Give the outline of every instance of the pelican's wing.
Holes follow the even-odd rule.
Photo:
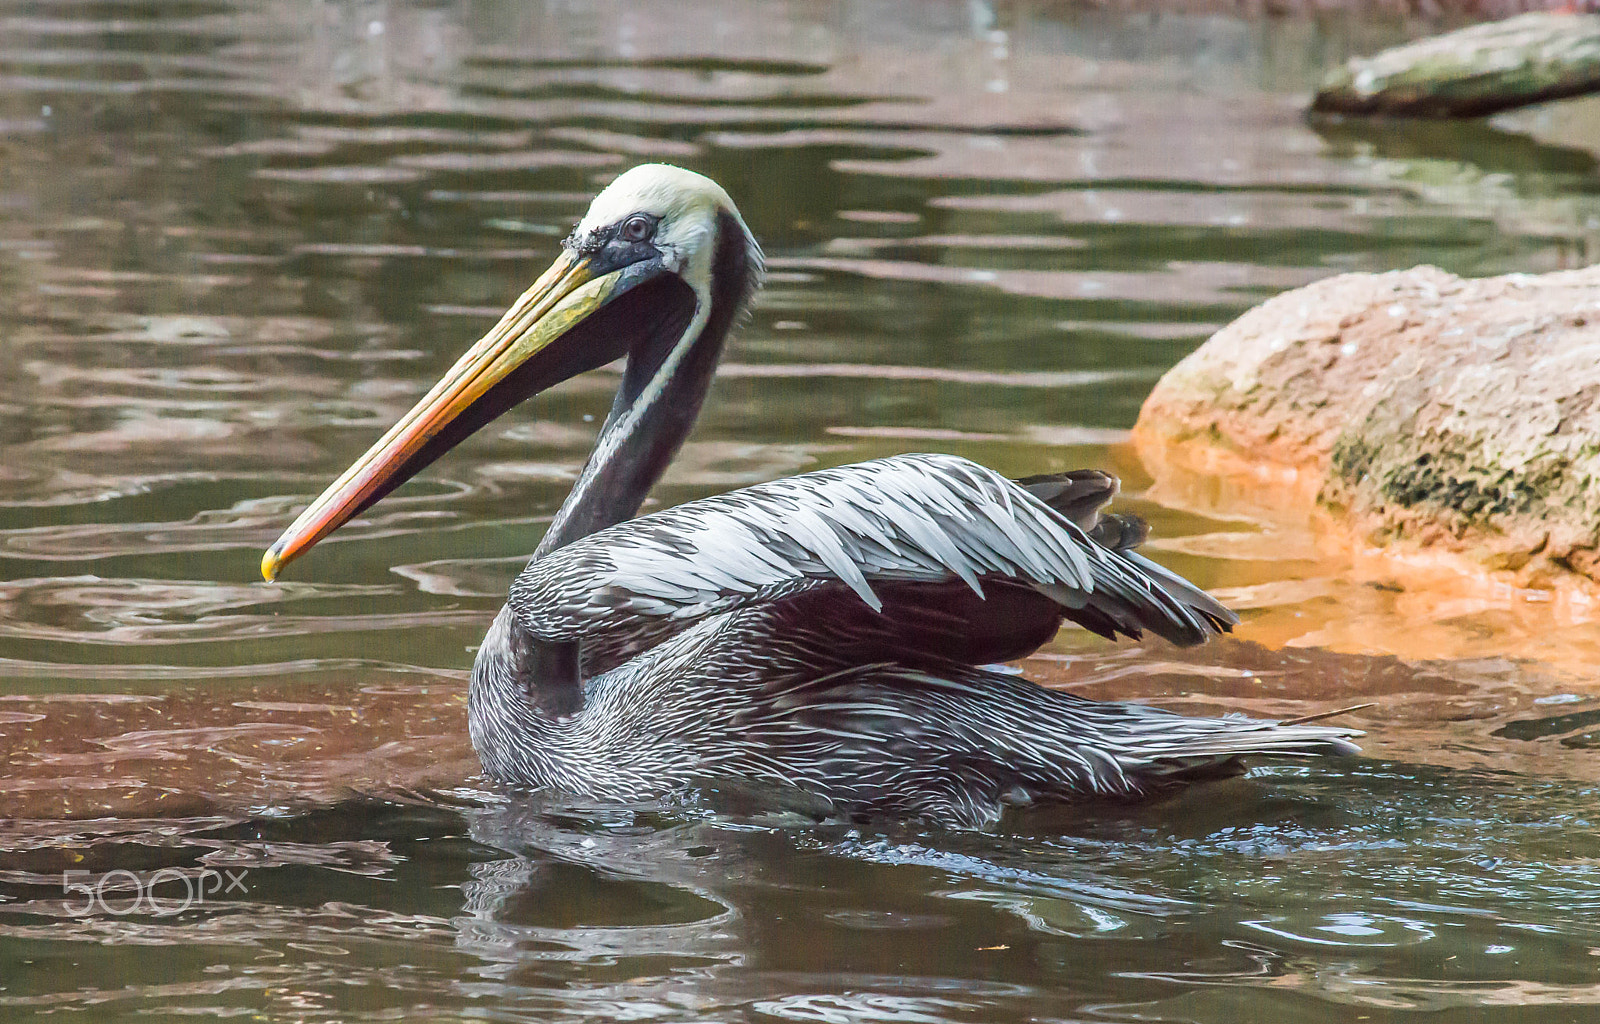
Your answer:
[[[1103,546],[1024,486],[958,456],[920,454],[898,456],[776,480],[647,515],[576,541],[529,565],[512,586],[510,605],[530,634],[551,641],[584,640],[613,645],[619,636],[663,638],[701,618],[754,603],[786,600],[819,588],[846,586],[857,609],[885,612],[885,596],[902,603],[924,583],[948,591],[953,584],[976,600],[998,585],[1013,594],[1021,587],[1047,598],[1053,614],[1073,619],[1105,635],[1138,635],[1147,628],[1179,644],[1195,644],[1238,620],[1225,608],[1175,575],[1130,553]]]

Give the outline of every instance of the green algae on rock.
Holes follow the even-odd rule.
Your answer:
[[[1310,108],[1317,113],[1446,118],[1477,117],[1508,109],[1600,91],[1600,14],[1534,12],[1417,41],[1364,58],[1354,58],[1325,76]]]
[[[1548,586],[1577,577],[1600,583],[1600,266],[1558,273],[1465,280],[1426,265],[1399,273],[1342,275],[1275,297],[1227,326],[1163,377],[1143,406],[1135,433],[1142,446],[1201,447],[1247,462],[1293,468],[1313,481],[1318,506],[1380,548],[1445,551],[1489,571],[1510,570],[1523,586]]]

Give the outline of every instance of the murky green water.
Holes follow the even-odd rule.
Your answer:
[[[1248,21],[972,3],[99,2],[0,0],[0,901],[0,1019],[73,1010],[86,1019],[252,1015],[285,1020],[1188,1021],[1591,1020],[1600,1009],[1600,883],[1594,683],[1499,659],[1427,664],[1248,643],[1260,617],[1335,619],[1352,592],[1324,587],[1294,550],[1178,543],[1248,529],[1139,499],[1144,474],[1122,441],[1154,379],[1207,334],[1263,297],[1334,272],[1434,264],[1472,274],[1582,266],[1600,255],[1599,109],[1576,104],[1490,126],[1311,126],[1297,109],[1325,64],[1422,29],[1341,19]],[[935,447],[1019,474],[1093,463],[1117,467],[1168,545],[1161,557],[1248,607],[1244,638],[1194,652],[1108,647],[1068,633],[1028,670],[1092,694],[1290,715],[1371,698],[1369,759],[1260,769],[1150,806],[1075,808],[1017,819],[994,835],[848,830],[716,802],[634,808],[508,804],[476,789],[462,703],[471,650],[585,454],[615,378],[579,379],[472,441],[267,587],[254,581],[260,553],[304,501],[369,445],[545,265],[597,186],[640,159],[675,160],[720,179],[766,245],[774,272],[660,498],[669,503],[819,465]]]

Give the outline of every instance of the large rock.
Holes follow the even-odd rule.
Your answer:
[[[1158,461],[1216,465],[1220,459],[1310,477],[1317,504],[1373,546],[1448,550],[1488,570],[1509,570],[1523,586],[1550,586],[1576,574],[1600,582],[1600,266],[1548,275],[1463,279],[1427,266],[1398,273],[1341,275],[1276,297],[1227,326],[1163,377],[1144,405],[1134,434],[1141,451]]]

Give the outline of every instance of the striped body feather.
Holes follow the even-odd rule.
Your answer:
[[[799,788],[838,815],[921,818],[955,827],[981,828],[995,823],[1006,807],[1082,798],[1128,799],[1148,795],[1182,779],[1223,770],[1243,753],[1291,756],[1354,752],[1348,729],[1284,725],[1239,717],[1197,718],[1134,704],[1094,701],[1038,686],[1025,679],[948,661],[857,663],[839,656],[828,635],[809,631],[780,612],[781,604],[750,606],[710,616],[619,667],[589,680],[583,712],[502,735],[491,732],[528,714],[527,706],[508,708],[497,702],[526,700],[512,664],[481,660],[474,678],[473,729],[487,771],[504,782],[610,799],[651,799],[686,787],[727,784]],[[513,628],[505,615],[495,628]]]

